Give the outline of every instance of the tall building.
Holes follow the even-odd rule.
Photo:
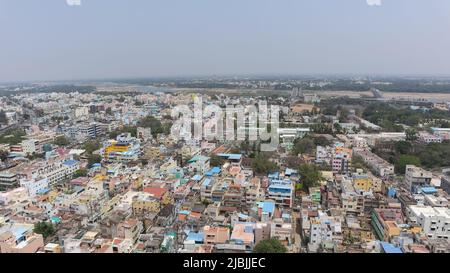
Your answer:
[[[408,165],[406,166],[405,177],[405,182],[409,190],[413,193],[417,193],[420,189],[422,187],[430,185],[430,184],[432,177],[432,173],[421,168],[413,165]]]
[[[8,172],[0,172],[0,191],[4,191],[15,188],[18,186],[18,179],[16,174]]]

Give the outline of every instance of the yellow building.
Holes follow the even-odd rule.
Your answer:
[[[111,153],[121,152],[125,152],[129,150],[130,146],[129,144],[125,144],[119,143],[116,141],[111,141],[110,145],[105,148],[104,153],[103,155],[106,160],[109,160],[109,157]]]
[[[48,199],[50,203],[51,203],[55,200],[58,195],[58,192],[54,190],[53,190],[49,192],[48,193]]]
[[[132,204],[132,209],[134,214],[141,214],[150,212],[157,213],[160,211],[161,206],[160,201],[156,198],[153,197],[149,194],[144,192],[140,192],[137,196],[133,197]]]
[[[373,186],[372,180],[369,178],[355,178],[353,181],[355,189],[366,192],[370,191],[372,188],[372,184]]]
[[[145,154],[147,158],[151,159],[152,158],[159,158],[161,154],[160,153],[160,148],[158,147],[150,147],[150,148],[146,150]]]
[[[353,184],[356,190],[361,191],[367,192],[373,190],[373,186],[374,184],[371,176],[363,171],[362,169],[357,169],[355,174],[354,172],[353,175]]]

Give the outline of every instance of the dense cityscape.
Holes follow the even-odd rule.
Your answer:
[[[445,92],[425,95],[398,90],[385,91],[379,87],[399,85],[408,81],[420,81],[425,86],[440,86],[445,89],[446,80],[414,79],[396,79],[398,83],[362,78],[350,80],[354,84],[369,85],[369,89],[343,91],[335,86],[349,79],[253,79],[234,78],[192,80],[160,80],[150,83],[145,80],[125,80],[120,83],[48,84],[4,84],[0,101],[0,253],[335,253],[450,253],[450,96]],[[173,111],[182,105],[194,110],[196,101],[204,108],[213,105],[224,110],[229,106],[256,105],[262,101],[277,108],[278,123],[268,123],[267,132],[278,142],[268,150],[262,147],[271,140],[249,137],[255,125],[259,131],[262,120],[252,124],[247,116],[242,126],[237,123],[235,114],[227,112],[223,119],[205,114],[196,116],[185,131],[176,126],[179,116]],[[207,137],[208,130],[231,118],[231,138]],[[196,121],[204,125],[199,138],[192,137]],[[240,131],[246,137],[236,138]]]
[[[445,257],[450,251],[450,0],[395,0],[215,0],[152,0],[148,1],[92,0],[22,1],[0,0],[0,255],[2,272],[30,271],[121,272],[244,272],[249,273],[378,270],[405,271],[446,267]]]

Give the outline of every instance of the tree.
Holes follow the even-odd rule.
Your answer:
[[[102,161],[102,157],[100,155],[96,155],[92,154],[88,156],[88,163],[89,167],[92,167],[93,164],[100,163]]]
[[[407,154],[411,152],[412,146],[410,142],[406,141],[399,141],[394,144],[395,148],[395,152],[396,151],[401,154]]]
[[[105,111],[106,115],[113,115],[112,110],[109,106]]]
[[[34,227],[33,231],[38,234],[42,234],[44,238],[46,238],[55,233],[55,230],[51,222],[39,222],[35,224]]]
[[[19,144],[22,140],[22,137],[26,135],[25,131],[24,131],[20,129],[9,129],[4,132],[4,133],[0,135],[0,143],[5,143],[11,145],[15,145]]]
[[[327,146],[332,144],[332,142],[325,137],[323,136],[315,136],[313,139],[315,145],[318,146]]]
[[[85,169],[80,169],[74,172],[76,173],[73,174],[73,178],[84,177],[86,177],[88,173],[89,172]]]
[[[7,119],[5,111],[1,110],[0,111],[0,124],[6,124],[7,126],[8,122],[8,119]]]
[[[101,146],[99,142],[94,140],[88,140],[90,141],[86,141],[83,145],[83,148],[86,152],[86,154],[91,154],[95,151],[101,148]]]
[[[294,155],[303,154],[309,154],[313,153],[316,147],[315,143],[314,142],[311,138],[307,137],[303,138],[298,138],[294,140],[294,144],[293,151]]]
[[[115,131],[110,132],[109,137],[109,138],[114,139],[119,135],[123,133],[130,133],[132,137],[136,137],[137,135],[137,127],[135,126],[123,126],[122,128]]]
[[[366,167],[366,165],[363,158],[362,157],[358,155],[354,155],[352,159],[352,167],[355,169],[365,169]]]
[[[321,173],[316,165],[310,164],[301,164],[298,170],[300,177],[302,183],[306,189],[312,187],[317,186],[322,179],[322,177]]]
[[[155,137],[159,134],[164,133],[165,129],[162,124],[161,121],[152,116],[147,116],[138,121],[137,125],[138,127],[151,128],[151,132],[153,136],[154,137]]]
[[[5,162],[7,159],[9,154],[10,153],[4,150],[0,150],[0,160],[1,162]]]
[[[343,128],[342,127],[339,123],[335,123],[334,125],[334,129],[337,134],[341,134],[343,132]]]
[[[252,167],[253,171],[259,174],[268,174],[266,173],[277,171],[279,168],[277,164],[268,160],[268,158],[261,153],[258,153],[252,162]]]
[[[286,253],[287,249],[279,240],[275,238],[270,238],[272,239],[264,240],[260,241],[254,248],[253,251],[255,253]]]
[[[397,161],[395,163],[395,172],[399,174],[405,174],[406,166],[407,165],[411,165],[420,166],[421,164],[420,159],[417,157],[413,155],[401,155]]]
[[[70,142],[65,136],[60,136],[55,139],[54,144],[60,146],[67,146],[71,143]]]
[[[407,128],[405,132],[406,136],[406,140],[411,142],[417,140],[418,138],[418,134],[417,130],[413,128],[409,128],[408,130]]]
[[[225,162],[223,158],[222,158],[217,155],[212,155],[210,158],[210,165],[213,167],[221,167],[224,163]]]

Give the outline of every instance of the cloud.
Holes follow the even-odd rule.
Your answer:
[[[368,5],[371,6],[381,6],[382,4],[382,0],[366,0]]]

